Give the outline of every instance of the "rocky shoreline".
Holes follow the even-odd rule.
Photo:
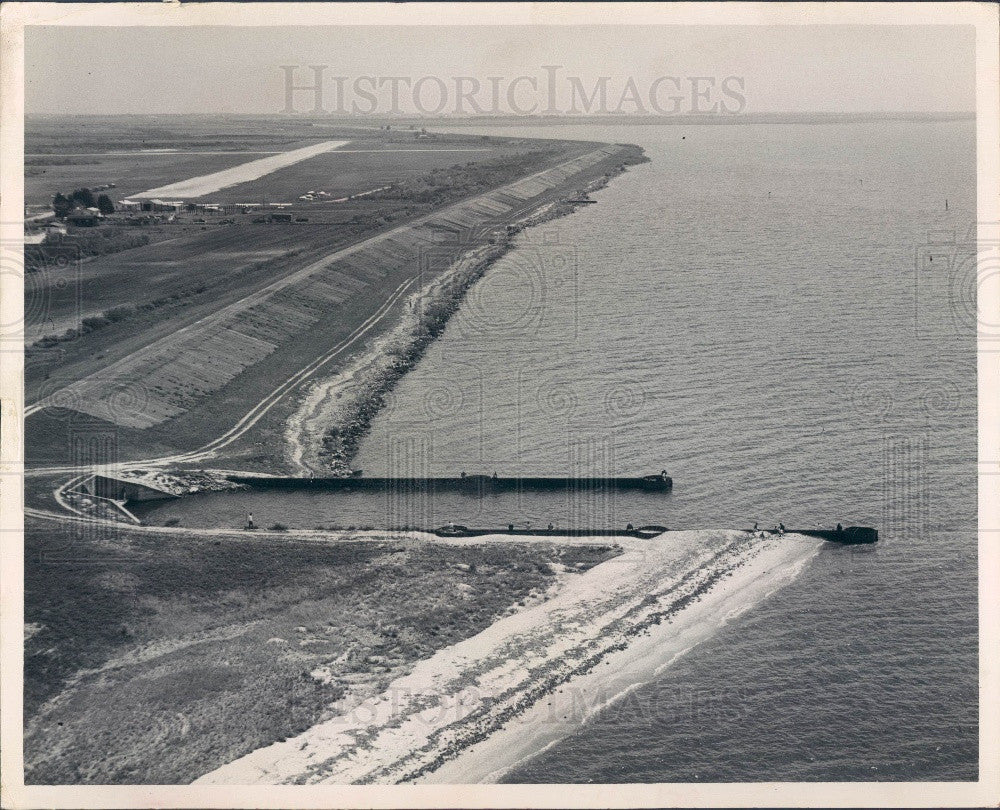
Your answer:
[[[355,474],[352,463],[361,443],[396,385],[421,359],[429,346],[444,330],[451,317],[457,312],[469,291],[501,257],[516,246],[515,236],[525,230],[573,213],[594,192],[602,188],[632,165],[649,161],[643,156],[623,163],[587,184],[564,200],[544,205],[526,217],[508,225],[504,234],[482,237],[489,240],[464,252],[445,273],[418,294],[419,308],[411,298],[410,322],[404,320],[387,339],[376,343],[349,369],[341,371],[335,378],[318,383],[303,396],[297,414],[289,421],[288,444],[297,446],[293,463],[302,471],[345,477]],[[324,421],[317,447],[315,437],[310,442],[305,422]],[[325,404],[314,401],[325,396],[330,401]]]

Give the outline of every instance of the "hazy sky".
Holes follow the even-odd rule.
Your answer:
[[[294,75],[297,84],[313,84],[311,65],[323,65],[323,109],[368,112],[476,112],[476,106],[485,111],[572,111],[667,112],[690,112],[716,108],[722,111],[769,112],[968,111],[974,109],[974,29],[970,26],[900,26],[424,27],[312,27],[256,28],[179,26],[135,28],[32,27],[26,30],[26,112],[35,113],[279,113],[286,105],[284,64],[300,66]],[[312,111],[315,93],[299,91],[292,97],[296,111]]]

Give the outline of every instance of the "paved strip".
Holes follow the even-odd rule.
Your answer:
[[[172,151],[157,152],[153,151],[131,152],[60,153],[25,153],[24,158],[67,157],[109,157],[113,156],[136,157],[176,156],[191,155],[275,155],[285,153],[279,150],[271,151],[199,151],[178,150]],[[488,148],[404,148],[400,149],[332,149],[332,153],[382,153],[405,152],[478,152],[495,151]]]

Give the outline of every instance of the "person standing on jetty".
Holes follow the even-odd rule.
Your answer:
[[[247,524],[247,530],[254,530],[255,528],[252,513],[248,513]]]

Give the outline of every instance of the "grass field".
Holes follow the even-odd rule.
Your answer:
[[[131,151],[144,149],[225,150],[284,150],[299,142],[340,139],[378,131],[374,128],[336,122],[330,119],[281,116],[197,115],[99,115],[81,116],[27,115],[25,122],[26,152],[53,154],[76,152]]]
[[[250,154],[194,154],[179,152],[175,153],[92,154],[86,155],[75,153],[62,156],[33,155],[25,158],[25,202],[27,206],[47,207],[56,192],[69,193],[78,188],[96,186],[114,183],[116,187],[107,192],[116,200],[125,199],[130,195],[154,187],[238,165],[261,156]]]
[[[480,241],[533,208],[571,193],[628,158],[629,150],[568,142],[537,142],[461,136],[421,139],[410,133],[359,131],[350,146],[364,145],[364,151],[321,154],[252,182],[274,190],[358,189],[392,185],[376,194],[342,203],[296,202],[285,222],[262,222],[259,214],[211,215],[191,211],[137,230],[151,235],[151,244],[36,271],[26,286],[33,318],[26,327],[30,338],[41,338],[26,356],[26,399],[31,404],[57,392],[55,403],[116,437],[124,459],[142,457],[156,448],[195,449],[221,435],[288,378],[346,338],[407,284],[425,283],[446,265],[424,260],[445,240],[456,248],[473,234]],[[31,462],[66,462],[67,419],[31,409],[26,429],[27,454]],[[282,463],[281,442],[274,446],[277,427],[269,426],[269,449],[256,440],[239,452],[273,469]],[[194,136],[150,131],[146,143],[191,143]],[[454,153],[452,147],[472,143],[487,152]],[[321,132],[325,140],[337,134],[329,126]],[[47,147],[55,147],[58,138],[49,133]],[[422,151],[401,151],[418,142]],[[92,148],[96,134],[83,139]],[[237,132],[237,143],[250,142]]]
[[[352,694],[371,694],[440,648],[477,633],[519,602],[537,597],[555,581],[553,564],[580,572],[616,554],[607,546],[556,547],[544,544],[453,546],[389,539],[384,542],[306,541],[289,537],[205,537],[175,533],[163,537],[118,529],[92,536],[66,536],[49,524],[29,524],[26,531],[25,761],[27,783],[182,783],[257,748],[299,732],[320,720],[330,704]]]
[[[319,155],[256,180],[231,187],[203,198],[220,203],[257,201],[294,202],[308,191],[325,191],[334,199],[347,197],[417,177],[458,164],[475,163],[509,157],[527,151],[521,146],[484,144],[479,138],[441,142],[412,141],[392,142],[354,141],[340,149]]]
[[[127,199],[130,195],[229,168],[279,152],[283,152],[329,140],[349,140],[341,154],[310,159],[304,172],[293,166],[205,197],[205,201],[220,202],[290,201],[311,189],[328,191],[334,196],[347,196],[456,163],[464,163],[488,154],[501,155],[524,148],[501,139],[485,139],[481,136],[436,136],[436,140],[417,140],[415,131],[377,131],[368,127],[336,125],[326,121],[234,117],[162,116],[148,119],[109,117],[28,117],[25,130],[25,204],[36,207],[47,207],[55,193],[113,183],[117,186],[108,192],[114,200]]]
[[[280,263],[281,258],[305,257],[330,248],[351,235],[352,217],[359,215],[361,205],[343,211],[341,220],[332,216],[315,223],[252,224],[250,216],[240,216],[236,224],[202,226],[194,223],[138,229],[133,232],[149,233],[153,240],[149,245],[83,261],[72,253],[72,243],[67,244],[73,262],[68,266],[49,265],[30,279],[31,294],[38,296],[37,315],[28,324],[28,343],[48,335],[57,335],[79,324],[80,319],[123,305],[140,306],[176,296],[188,298],[200,295],[221,305],[227,290],[251,289],[256,281],[272,280],[277,272],[290,265]],[[62,362],[72,362],[72,355],[64,355]]]

